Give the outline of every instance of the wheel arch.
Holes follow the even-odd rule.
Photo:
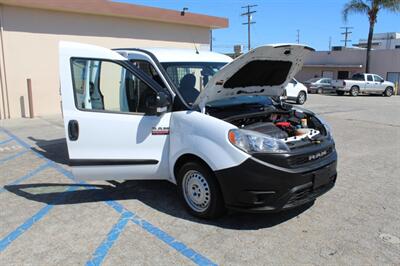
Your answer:
[[[188,153],[184,154],[183,154],[175,161],[173,169],[173,173],[175,178],[175,181],[179,170],[186,162],[190,162],[195,161],[200,163],[208,168],[212,171],[211,167],[207,164],[207,162],[200,157],[194,154]]]

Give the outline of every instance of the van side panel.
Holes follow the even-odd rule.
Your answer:
[[[185,154],[192,154],[197,156],[204,160],[213,171],[219,170],[235,166],[240,164],[251,156],[233,146],[228,139],[228,134],[229,130],[237,127],[224,121],[204,114],[196,111],[179,111],[171,114],[170,157],[170,173],[172,177],[175,177],[173,172],[174,166],[179,157]]]

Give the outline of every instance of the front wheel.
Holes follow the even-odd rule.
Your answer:
[[[179,194],[185,206],[192,215],[202,218],[216,218],[224,214],[225,210],[224,202],[219,185],[214,175],[210,169],[201,163],[195,162],[188,162],[181,167],[178,174],[178,188]]]
[[[320,87],[317,91],[318,94],[323,94],[323,89],[321,88]]]
[[[306,101],[307,97],[305,92],[304,91],[300,91],[302,92],[299,92],[296,102],[297,102],[297,104],[303,105]]]
[[[391,87],[387,87],[389,88],[386,88],[384,92],[384,96],[389,97],[391,97],[393,94],[393,88]]]

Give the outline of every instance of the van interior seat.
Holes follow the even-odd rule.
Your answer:
[[[191,104],[196,100],[200,93],[195,87],[196,82],[196,78],[195,75],[191,74],[186,74],[180,81],[179,91],[187,103]]]

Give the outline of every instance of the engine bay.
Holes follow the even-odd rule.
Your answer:
[[[231,116],[224,119],[226,121],[242,129],[254,131],[282,140],[288,144],[293,144],[294,145],[300,141],[309,143],[315,141],[319,136],[326,135],[325,129],[318,119],[311,115],[294,109],[284,110],[275,109],[274,111],[260,112],[249,114]]]

